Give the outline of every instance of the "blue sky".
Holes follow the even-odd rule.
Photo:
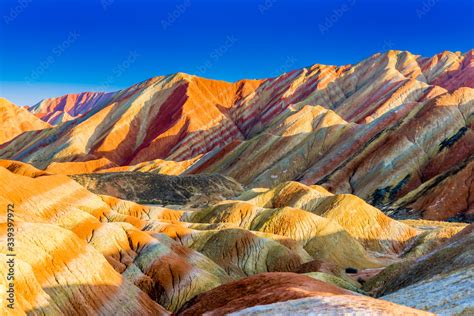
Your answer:
[[[386,0],[382,1],[368,0],[325,1],[309,0],[200,0],[157,1],[147,0],[1,0],[0,5],[0,95],[20,105],[32,105],[43,98],[81,91],[116,90],[151,77],[180,71],[205,77],[233,81],[244,78],[263,78],[316,63],[333,64],[354,63],[374,53],[391,49],[409,50],[415,53],[429,56],[444,50],[464,52],[474,47],[474,1],[448,0]]]

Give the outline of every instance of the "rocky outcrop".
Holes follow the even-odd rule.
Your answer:
[[[241,186],[231,178],[219,175],[205,175],[171,176],[151,173],[133,172],[119,172],[115,173],[102,173],[73,175],[72,178],[89,190],[97,194],[109,195],[124,199],[147,204],[185,204],[189,203],[199,205],[236,196],[240,194],[242,190]]]

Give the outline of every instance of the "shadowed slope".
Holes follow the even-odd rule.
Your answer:
[[[241,185],[231,178],[219,175],[203,175],[173,176],[150,173],[134,172],[118,172],[116,173],[100,173],[75,175],[71,178],[81,184],[89,190],[97,194],[111,195],[116,197],[143,203],[154,204],[184,204],[188,203],[205,204],[213,200],[220,200],[238,195],[242,190]]]
[[[383,299],[404,304],[418,308],[428,309],[441,314],[471,314],[474,310],[472,304],[474,297],[473,285],[474,269],[474,249],[473,244],[474,232],[474,225],[471,224],[436,248],[427,254],[416,259],[410,259],[390,266],[363,286],[379,297],[383,295]]]
[[[72,120],[86,114],[94,109],[99,108],[112,101],[116,93],[90,92],[83,92],[85,93],[73,94],[68,94],[60,97],[45,99],[29,108],[29,111],[42,120],[51,124],[56,125],[66,121]]]

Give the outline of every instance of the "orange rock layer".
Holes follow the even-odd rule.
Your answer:
[[[471,190],[464,189],[473,185],[469,170],[461,171],[459,167],[468,164],[474,153],[473,115],[474,111],[473,50],[465,53],[444,52],[428,58],[401,51],[392,51],[372,56],[356,64],[337,67],[318,64],[264,80],[243,80],[232,83],[206,79],[180,73],[150,79],[114,93],[84,93],[45,100],[30,108],[31,112],[56,126],[52,128],[37,127],[37,122],[9,135],[16,138],[0,147],[0,157],[32,163],[36,167],[59,173],[73,173],[107,171],[149,171],[168,174],[219,173],[230,176],[248,187],[270,187],[289,180],[297,180],[307,184],[320,184],[334,193],[348,193],[355,194],[376,206],[388,209],[394,204],[399,208],[392,211],[402,216],[436,219],[471,219],[473,207]],[[434,201],[413,193],[409,204],[403,202],[408,193],[428,189]],[[435,203],[438,191],[446,198],[443,203]],[[454,185],[459,188],[454,198],[447,193]],[[21,133],[36,128],[44,128],[39,131]]]
[[[0,285],[6,288],[9,267],[6,260],[8,254],[15,252],[15,289],[16,301],[13,312],[17,314],[90,314],[159,315],[174,312],[181,314],[219,314],[236,311],[253,313],[253,308],[273,308],[271,304],[284,303],[282,308],[304,312],[354,313],[364,311],[392,314],[410,313],[423,315],[428,313],[363,295],[362,285],[366,280],[353,276],[374,275],[373,271],[396,265],[406,266],[423,254],[439,255],[437,248],[464,226],[422,221],[401,222],[391,219],[359,198],[349,194],[334,195],[320,186],[308,186],[295,182],[285,182],[276,187],[248,190],[232,200],[213,201],[199,207],[144,205],[109,195],[94,194],[68,176],[48,173],[21,162],[0,160]],[[102,176],[101,183],[94,182],[94,192],[105,190],[113,195],[115,186],[137,194],[167,178],[162,175],[137,173],[140,180],[137,185],[129,175],[118,182],[114,179],[118,174],[97,174],[87,175],[83,183]],[[178,195],[203,195],[202,184],[206,176],[202,175],[192,181],[173,178],[168,188],[179,188]],[[221,192],[236,185],[230,181],[216,181],[223,177],[208,176],[213,187],[219,187]],[[471,255],[466,252],[456,265],[457,269],[469,269]],[[9,225],[13,227],[15,242],[13,251],[7,247]],[[375,277],[389,275],[395,279],[403,276],[390,274],[390,270],[381,272]],[[455,292],[457,283],[452,282],[448,291]],[[163,194],[163,190],[152,190],[149,194]],[[451,306],[459,300],[453,296]],[[423,281],[423,274],[416,281]]]

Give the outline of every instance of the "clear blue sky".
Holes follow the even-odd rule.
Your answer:
[[[168,1],[136,0],[0,0],[0,95],[20,105],[32,105],[43,98],[87,90],[115,90],[151,77],[180,71],[212,78],[232,81],[243,78],[262,78],[316,63],[333,64],[354,63],[376,52],[392,49],[406,50],[423,55],[431,55],[444,50],[464,52],[474,47],[474,1],[446,0],[380,0],[311,1],[307,0],[188,0]]]

